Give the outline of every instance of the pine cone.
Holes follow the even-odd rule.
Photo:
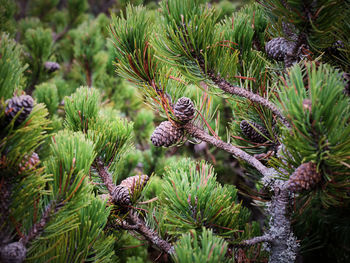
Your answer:
[[[131,204],[129,189],[128,188],[124,186],[118,185],[111,194],[112,200],[116,203],[123,205],[127,205]]]
[[[179,121],[183,122],[187,122],[193,119],[194,118],[195,110],[193,102],[189,98],[185,97],[183,97],[179,99],[175,105],[174,110],[175,115],[178,119]]]
[[[7,104],[5,113],[7,121],[10,122],[16,115],[20,110],[21,112],[15,122],[16,126],[20,124],[27,119],[32,110],[34,105],[34,101],[32,97],[28,95],[22,95],[18,97],[14,97],[6,101]]]
[[[136,175],[138,176],[134,176],[124,179],[120,184],[120,186],[123,186],[129,189],[130,194],[133,195],[135,189],[138,190],[142,190],[143,188],[146,184],[149,179],[150,178],[146,175]]]
[[[55,62],[48,61],[44,63],[44,67],[48,73],[52,73],[60,69],[60,65],[59,64]]]
[[[318,183],[321,179],[321,175],[317,170],[316,164],[311,162],[307,162],[300,165],[294,172],[290,177],[288,181],[288,185],[289,189],[293,192],[299,192],[303,190],[308,190],[313,186]]]
[[[286,68],[288,68],[292,66],[299,61],[299,58],[295,56],[286,55],[284,58],[284,63]]]
[[[293,24],[286,22],[282,22],[282,28],[283,32],[287,38],[293,41],[297,41],[298,37],[297,33],[296,35],[297,30]]]
[[[171,145],[176,143],[183,135],[183,130],[174,126],[170,121],[164,121],[155,129],[151,137],[151,140],[154,145],[158,147],[162,146],[167,147]]]
[[[36,167],[40,160],[38,154],[34,152],[33,153],[28,159],[28,156],[24,156],[26,157],[22,160],[22,162],[19,166],[19,173],[20,175],[23,171],[32,169]]]
[[[0,248],[0,261],[4,263],[19,263],[24,261],[26,256],[26,249],[24,245],[20,242],[15,242],[8,244],[3,247]]]
[[[267,139],[264,137],[268,137],[268,131],[263,127],[258,124],[253,122],[249,122],[245,120],[244,120],[240,122],[240,127],[244,135],[252,141],[258,143],[262,143],[266,141]],[[258,132],[259,130],[260,132],[260,133]],[[253,128],[255,127],[256,129]]]
[[[293,52],[294,44],[294,42],[289,41],[284,38],[280,37],[271,40],[267,42],[265,46],[265,50],[268,56],[276,60],[280,61],[284,61],[285,57]]]
[[[341,56],[341,49],[344,49],[345,47],[343,41],[339,40],[338,40],[332,44],[333,45],[329,47],[325,50],[330,56],[334,56],[337,57]]]

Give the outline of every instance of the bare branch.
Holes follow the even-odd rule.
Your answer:
[[[184,125],[183,128],[192,136],[199,139],[211,144],[246,161],[248,163],[254,167],[265,176],[270,176],[271,174],[271,170],[262,164],[259,160],[240,149],[228,143],[226,143],[221,140],[209,135],[209,134],[199,127],[190,122]]]
[[[276,106],[276,105],[271,102],[265,98],[259,95],[249,91],[245,89],[231,84],[223,78],[220,77],[215,74],[211,71],[209,70],[205,70],[206,68],[205,67],[203,58],[197,58],[200,67],[203,72],[206,72],[206,74],[209,78],[212,81],[222,90],[233,95],[235,95],[246,98],[250,100],[266,107],[270,109],[275,115],[279,117],[283,124],[289,129],[290,125],[287,120],[279,110]]]
[[[121,228],[125,230],[137,230],[139,226],[137,225],[131,225],[124,221],[122,221],[119,226]]]
[[[107,188],[111,196],[113,196],[113,193],[116,187],[114,183],[113,182],[112,176],[109,173],[104,165],[104,164],[102,160],[98,158],[96,162],[97,166],[98,173],[103,182]]]
[[[137,214],[132,211],[130,211],[129,216],[129,218],[133,224],[137,226],[137,229],[134,230],[137,232],[146,238],[146,239],[164,252],[168,254],[170,254],[174,253],[174,248],[171,244],[164,240],[153,230],[148,227],[147,226],[143,220],[139,218]]]
[[[260,104],[268,108],[277,116],[278,116],[284,125],[289,128],[291,126],[290,125],[287,120],[276,106],[271,102],[265,98],[259,95],[249,91],[245,89],[231,84],[224,79],[213,75],[213,74],[209,73],[208,75],[209,75],[211,79],[219,88],[228,93],[242,97],[246,98],[252,101]]]
[[[269,225],[270,227],[264,235],[247,240],[237,244],[232,244],[233,247],[245,247],[254,245],[263,242],[267,242],[270,249],[270,254],[269,263],[285,263],[294,262],[296,257],[297,251],[299,246],[293,233],[291,227],[291,222],[288,217],[289,195],[290,194],[288,188],[284,186],[284,182],[277,180],[275,182],[274,197],[273,195],[271,202],[267,205],[268,214],[271,215]]]
[[[256,244],[264,242],[270,242],[274,239],[269,234],[265,234],[265,235],[252,238],[248,240],[242,241],[242,242],[237,244],[233,244],[234,247],[244,247],[256,245]]]
[[[269,262],[273,263],[288,262],[294,262],[296,257],[298,246],[299,246],[294,235],[292,231],[290,218],[289,220],[288,216],[289,212],[288,211],[290,193],[285,183],[278,180],[276,180],[274,192],[274,195],[268,208],[268,214],[271,215],[270,222],[269,221],[270,228],[267,233],[274,239],[270,243],[270,258]]]
[[[41,218],[38,222],[33,225],[28,234],[21,238],[20,242],[24,245],[28,244],[31,241],[36,238],[43,232],[45,227],[49,221],[53,214],[57,213],[63,206],[63,204],[57,204],[56,202],[52,202],[48,205],[47,205],[43,213]]]
[[[64,30],[59,33],[56,34],[55,32],[53,35],[53,43],[55,43],[62,39],[67,33],[70,29],[71,25],[66,25],[68,26],[65,26]]]

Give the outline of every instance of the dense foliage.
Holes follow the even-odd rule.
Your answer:
[[[350,108],[349,104],[350,66],[350,2],[346,0],[294,0],[242,1],[172,0],[152,1],[38,0],[0,0],[0,262],[294,262],[348,262],[350,258],[350,194]]]

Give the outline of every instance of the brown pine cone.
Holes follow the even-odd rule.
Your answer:
[[[26,157],[22,160],[22,162],[19,166],[19,173],[20,175],[23,171],[32,169],[36,167],[40,160],[38,154],[34,152],[33,152],[31,156],[28,159],[28,156],[24,156]]]
[[[182,122],[187,122],[193,119],[194,118],[195,110],[193,102],[189,98],[185,97],[181,97],[177,102],[174,107],[174,113],[178,120]]]
[[[151,136],[151,140],[153,144],[154,145],[158,147],[162,146],[167,147],[171,146],[173,144],[177,143],[179,139],[183,136],[183,130],[179,128],[174,126],[170,121],[164,121],[157,127],[156,128]]]
[[[287,55],[292,53],[294,46],[294,42],[289,41],[282,37],[276,37],[278,38],[274,38],[266,43],[265,48],[265,50],[268,56],[276,60],[280,61],[284,61],[284,60],[287,56]]]
[[[319,182],[321,181],[321,175],[318,171],[317,173],[317,168],[316,164],[311,162],[307,162],[300,165],[294,172],[290,177],[288,181],[288,185],[289,189],[293,192],[299,192],[304,190],[308,190]]]
[[[251,140],[252,141],[258,143],[263,143],[267,141],[268,140],[264,137],[268,137],[268,131],[263,127],[258,124],[253,122],[249,122],[245,120],[242,120],[240,124],[240,128],[245,136]]]
[[[7,106],[5,112],[6,118],[8,122],[11,122],[13,118],[17,115],[17,113],[21,111],[19,115],[16,120],[15,125],[19,125],[20,124],[27,119],[32,110],[34,105],[34,101],[32,97],[28,95],[22,95],[18,97],[14,97],[6,101]]]
[[[115,203],[123,205],[127,205],[131,204],[130,195],[129,189],[128,188],[124,186],[118,185],[111,194],[112,199]]]
[[[44,63],[44,67],[48,73],[52,73],[60,69],[60,65],[59,64],[55,62],[48,61]]]
[[[339,40],[335,41],[330,47],[326,48],[326,53],[327,53],[331,56],[340,57],[342,52],[341,53],[341,49],[343,49],[345,48],[344,43],[343,41]]]
[[[146,184],[149,179],[150,178],[146,175],[136,175],[138,176],[134,176],[124,179],[120,184],[120,186],[123,186],[129,189],[129,192],[132,196],[134,192],[136,190],[142,190],[143,188]]]
[[[25,246],[20,242],[15,242],[8,244],[0,248],[0,261],[4,263],[19,263],[24,261],[26,257],[26,253],[27,251]]]

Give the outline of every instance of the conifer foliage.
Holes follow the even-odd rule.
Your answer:
[[[44,1],[40,0],[22,1],[0,0],[0,262],[272,262],[313,262],[317,261],[346,262],[350,260],[349,246],[350,194],[350,109],[349,98],[350,46],[349,1],[293,0],[244,1],[241,6],[225,1],[188,0],[138,1],[94,1],[90,0]],[[230,9],[222,10],[224,5],[230,5]]]

